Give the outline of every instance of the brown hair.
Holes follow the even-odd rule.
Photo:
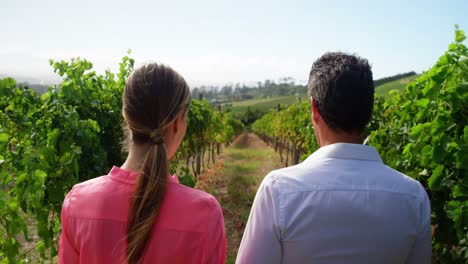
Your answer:
[[[167,149],[162,136],[166,126],[172,122],[188,103],[190,99],[190,93],[188,85],[182,77],[170,67],[155,63],[151,63],[138,68],[130,75],[125,88],[123,98],[123,114],[125,121],[124,127],[127,131],[126,146],[129,150],[129,144],[150,145],[149,149],[141,167],[136,186],[130,201],[130,208],[127,226],[127,237],[126,262],[133,264],[142,262],[156,220],[164,198],[169,170],[169,165]]]

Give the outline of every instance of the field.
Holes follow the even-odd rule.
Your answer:
[[[251,111],[257,110],[264,113],[274,108],[279,104],[289,105],[293,103],[298,101],[298,96],[293,95],[281,96],[269,98],[251,99],[250,100],[238,101],[225,104],[221,107],[224,109],[231,109],[233,114],[240,114],[246,112],[249,107]],[[301,99],[304,100],[306,97],[306,95],[300,95]]]

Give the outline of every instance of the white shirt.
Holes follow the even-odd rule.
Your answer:
[[[256,195],[235,263],[241,264],[250,263],[260,264],[289,263],[377,263],[381,264],[410,263],[424,264],[431,262],[431,237],[430,204],[427,194],[419,182],[385,165],[374,147],[355,144],[337,143],[320,148],[300,164],[271,172],[264,179]]]

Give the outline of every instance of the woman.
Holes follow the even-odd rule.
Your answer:
[[[181,76],[169,67],[153,63],[140,67],[129,76],[123,97],[123,113],[127,135],[125,146],[130,153],[121,168],[113,166],[109,174],[75,185],[65,199],[62,210],[62,231],[59,250],[59,263],[225,263],[225,235],[222,211],[217,201],[209,194],[178,184],[177,177],[169,175],[169,160],[175,153],[183,139],[187,126],[186,119],[190,98],[189,87]]]

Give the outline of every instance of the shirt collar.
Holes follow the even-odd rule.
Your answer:
[[[122,169],[116,166],[113,166],[111,170],[108,175],[109,175],[109,177],[118,181],[124,182],[126,183],[133,184],[137,181],[138,173],[133,171]],[[178,177],[174,174],[175,175],[169,176],[169,182],[175,183],[179,183]]]
[[[382,160],[376,149],[374,147],[360,144],[342,143],[335,143],[320,148],[308,157],[304,162],[309,162],[312,160],[323,158],[330,158],[347,159],[358,160],[375,161],[382,162]]]

